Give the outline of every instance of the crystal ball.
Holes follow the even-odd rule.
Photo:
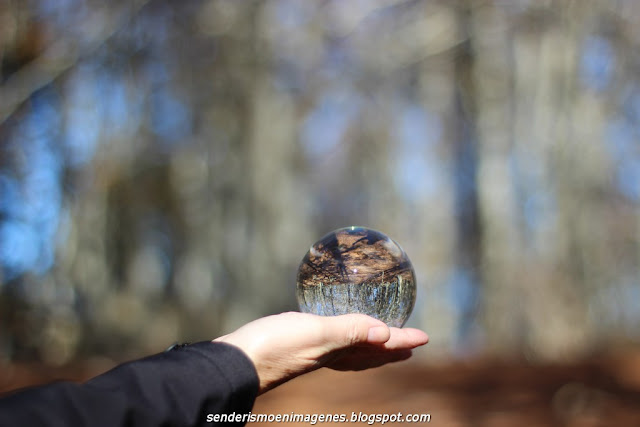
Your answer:
[[[296,294],[301,311],[321,315],[329,316],[353,313],[362,313],[378,319],[393,327],[400,327],[404,325],[414,307],[416,295],[416,281],[413,267],[407,255],[397,243],[381,232],[366,228],[353,226],[339,229],[329,233],[313,244],[303,259],[298,270]]]

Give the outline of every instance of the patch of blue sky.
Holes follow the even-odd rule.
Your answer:
[[[17,202],[22,204],[21,219],[28,223],[33,224],[49,221],[56,221],[61,199],[60,176],[63,167],[61,153],[56,142],[56,137],[59,126],[59,117],[50,102],[41,101],[34,104],[31,115],[22,125],[17,135],[24,160],[20,173],[21,177],[21,199]]]
[[[100,138],[100,132],[103,125],[103,118],[99,108],[103,98],[98,98],[97,87],[98,83],[96,77],[94,67],[82,67],[76,74],[70,86],[67,97],[69,105],[67,112],[67,119],[65,127],[64,143],[67,149],[67,162],[72,167],[80,167],[90,162],[94,155]]]
[[[638,136],[637,132],[628,120],[619,117],[612,119],[606,126],[605,137],[606,146],[616,161],[627,156],[633,152],[634,147],[638,146]]]
[[[476,321],[475,313],[479,302],[481,289],[477,275],[474,271],[460,265],[456,265],[451,271],[445,287],[447,294],[445,294],[446,302],[451,309],[457,325],[455,338],[452,342],[454,354],[463,355],[473,350],[474,343],[477,334],[480,328]]]
[[[449,286],[450,296],[453,307],[459,312],[465,312],[473,309],[477,303],[478,297],[479,284],[473,274],[464,267],[459,266],[453,270],[449,282]]]
[[[394,171],[394,180],[397,191],[408,201],[415,201],[432,198],[436,195],[440,188],[444,188],[442,163],[437,155],[436,146],[441,137],[442,127],[439,118],[428,113],[423,107],[416,104],[411,104],[400,110],[395,126],[397,140],[397,144],[393,144],[396,159]]]
[[[640,160],[636,157],[628,157],[621,160],[618,165],[616,176],[616,183],[619,190],[626,198],[634,202],[640,202]]]
[[[640,123],[640,90],[635,86],[626,90],[622,106],[622,110],[626,118],[636,129]]]
[[[11,218],[20,216],[21,212],[21,204],[19,203],[21,199],[21,190],[18,181],[12,176],[6,173],[2,173],[0,176],[0,216],[8,217]]]
[[[152,108],[151,109],[151,124],[153,132],[161,138],[159,142],[162,148],[168,151],[175,146],[188,140],[191,132],[191,111],[186,105],[175,96],[171,92],[168,87],[163,87],[153,93],[151,97]]]
[[[40,252],[40,239],[35,228],[28,224],[17,220],[9,220],[0,223],[0,264],[2,267],[2,276],[3,280],[10,280],[32,268],[37,263]]]
[[[359,97],[351,92],[346,91],[342,92],[333,91],[325,94],[307,117],[302,125],[301,141],[305,152],[311,161],[320,159],[336,150],[341,142],[350,123],[358,112],[361,102]]]
[[[57,221],[57,217],[61,202],[60,175],[60,167],[59,158],[52,155],[50,151],[42,148],[29,162],[29,169],[25,174],[22,181],[23,195],[22,203],[25,205],[22,214],[22,219],[31,223],[36,224],[51,221]]]
[[[275,3],[275,16],[280,27],[284,29],[291,30],[306,27],[312,16],[311,9],[314,5],[312,3],[296,1],[294,0],[280,0]]]
[[[62,154],[57,143],[59,124],[59,115],[54,107],[55,100],[51,96],[37,95],[32,101],[32,110],[19,126],[9,142],[14,148],[16,158],[21,161],[15,163],[13,175],[5,172],[0,180],[0,185],[8,191],[1,196],[2,210],[6,215],[0,226],[0,262],[3,272],[3,279],[8,280],[28,271],[41,273],[50,268],[53,262],[54,241],[62,201],[61,178],[63,163]]]
[[[52,155],[49,150],[43,149],[33,158],[28,172],[23,179],[23,189],[24,197],[22,202],[24,207],[23,219],[36,234],[39,241],[35,243],[38,256],[28,267],[36,273],[42,273],[49,269],[53,263],[53,255],[54,239],[57,228],[62,199],[60,179],[60,168],[59,159]]]
[[[605,90],[612,80],[615,63],[615,54],[610,42],[606,38],[594,35],[586,38],[582,50],[582,54],[580,60],[580,77],[582,81],[586,86],[598,91]]]
[[[548,223],[556,211],[555,196],[552,188],[545,184],[547,177],[544,164],[537,153],[523,146],[512,149],[509,157],[510,171],[516,191],[518,207],[525,224],[529,230],[536,230]]]
[[[85,18],[88,14],[88,8],[85,0],[42,0],[41,1],[31,2],[33,9],[37,14],[46,19],[48,23],[53,23],[58,26],[67,30],[76,26],[79,20]]]
[[[639,133],[628,120],[618,117],[610,122],[607,127],[606,134],[606,145],[611,153],[616,165],[614,181],[618,191],[628,199],[634,202],[640,202],[640,144],[638,144]]]
[[[134,122],[135,118],[144,114],[142,96],[130,96],[125,80],[118,76],[108,73],[103,72],[98,76],[97,83],[97,91],[100,102],[98,103],[100,111],[102,128],[102,137],[93,144],[87,146],[83,154],[87,160],[92,159],[101,140],[108,141],[114,138],[124,138],[132,134],[136,129],[138,124]]]
[[[548,223],[548,219],[555,211],[555,201],[549,189],[539,189],[529,194],[525,199],[522,207],[523,217],[528,228],[532,230],[536,230]]]

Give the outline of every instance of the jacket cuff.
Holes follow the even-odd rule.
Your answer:
[[[196,353],[210,361],[213,368],[212,372],[201,372],[200,379],[204,381],[225,382],[228,391],[226,395],[227,403],[224,408],[229,412],[246,413],[251,411],[259,390],[259,378],[253,363],[243,351],[232,345],[220,342],[206,341],[192,344],[173,351],[177,352]]]

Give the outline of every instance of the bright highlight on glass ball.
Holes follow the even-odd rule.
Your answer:
[[[413,267],[408,257],[399,245],[383,233],[363,227],[348,227],[336,230],[326,235],[313,245],[302,260],[297,277],[297,298],[301,311],[321,315],[329,316],[353,313],[362,313],[378,319],[390,326],[399,327],[404,325],[414,307],[416,295],[416,281]]]

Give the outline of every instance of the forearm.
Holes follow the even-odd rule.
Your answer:
[[[116,426],[123,425],[146,426],[171,425],[203,425],[208,413],[249,412],[258,390],[258,379],[251,361],[238,349],[224,344],[204,342],[140,360],[124,364],[83,384],[58,383],[25,391],[0,400],[0,426],[29,425],[54,426]]]

